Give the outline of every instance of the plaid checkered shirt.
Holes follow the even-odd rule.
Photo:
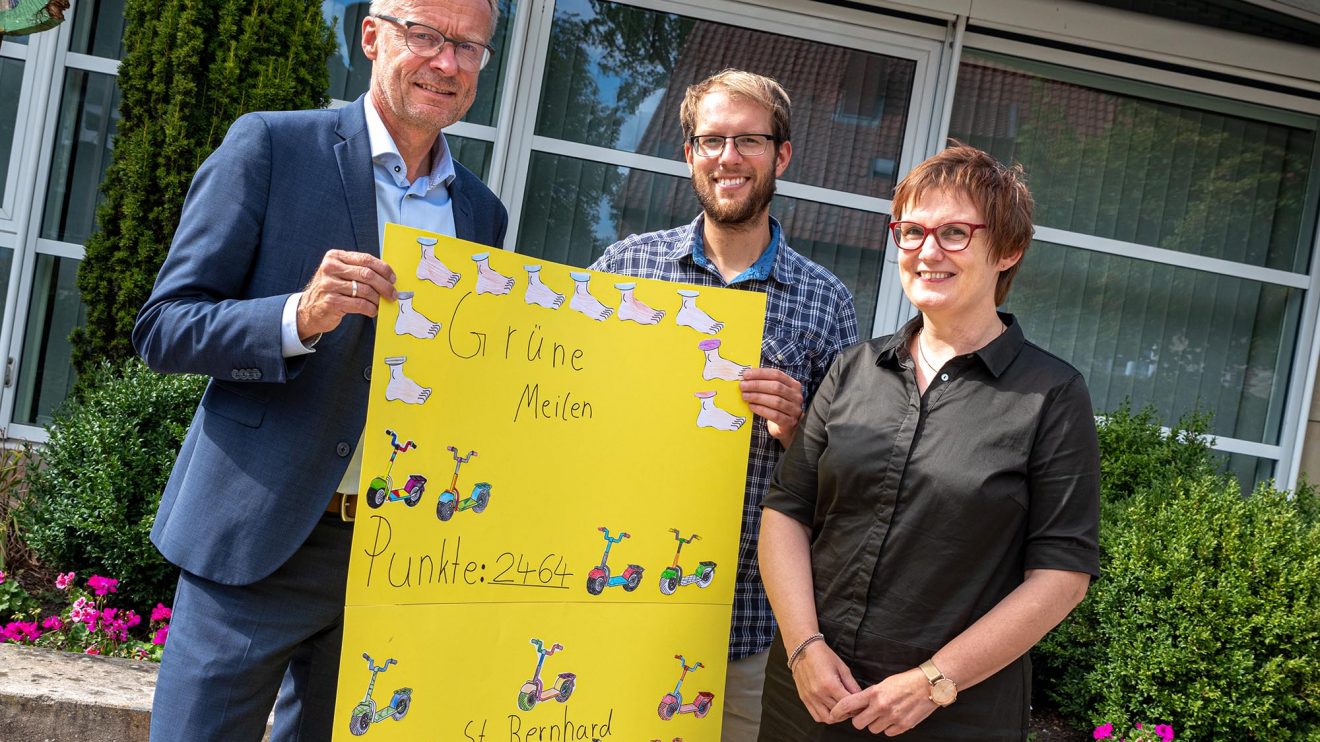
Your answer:
[[[772,241],[767,252],[773,261],[762,260],[729,283],[706,257],[702,243],[703,214],[691,223],[674,229],[632,236],[611,245],[589,268],[628,276],[763,292],[768,297],[760,366],[782,370],[802,383],[804,399],[811,399],[839,350],[857,342],[857,319],[850,292],[835,275],[791,249],[784,240],[778,222],[771,217]],[[776,625],[759,573],[756,550],[761,516],[761,503],[783,448],[767,431],[765,420],[755,415],[751,437],[728,657],[734,661],[769,649]]]

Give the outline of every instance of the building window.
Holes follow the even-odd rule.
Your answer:
[[[15,148],[17,115],[24,69],[24,61],[0,57],[0,211],[6,202],[6,197],[10,192],[8,187],[11,159],[16,155]]]
[[[69,336],[74,328],[85,325],[85,312],[76,283],[77,260],[42,254],[37,256],[32,294],[29,302],[16,395],[14,422],[33,425],[45,425],[50,422],[52,412],[69,394],[77,377],[72,366]]]
[[[76,53],[112,59],[121,59],[124,51],[123,34],[126,21],[124,14],[126,0],[78,0],[76,11],[73,16],[69,51]]]
[[[94,230],[96,209],[102,199],[99,186],[111,159],[114,135],[119,117],[119,93],[116,76],[69,68],[65,74],[65,83],[57,129],[41,235],[44,239],[83,244]]]
[[[1134,406],[1154,405],[1168,424],[1194,409],[1214,411],[1212,432],[1218,437],[1271,446],[1279,444],[1310,264],[1314,225],[1304,223],[1304,205],[1315,200],[1311,169],[1317,122],[1292,114],[1272,115],[1242,104],[996,55],[967,51],[959,72],[949,135],[1025,166],[1036,202],[1037,237],[1005,307],[1019,316],[1029,338],[1076,365],[1086,376],[1096,409],[1109,410],[1130,399]],[[1248,484],[1273,468],[1251,456],[1232,456],[1229,463]]]
[[[736,67],[767,75],[783,83],[793,102],[793,157],[771,209],[791,246],[834,271],[853,292],[863,334],[870,330],[875,316],[888,216],[874,203],[891,195],[907,129],[917,61],[810,40],[598,0],[556,1],[537,110],[535,133],[516,245],[519,251],[579,265],[588,264],[612,242],[633,233],[673,227],[690,222],[700,211],[682,167],[667,164],[684,160],[679,108],[688,86],[724,68]],[[810,195],[795,196],[789,183],[810,186]]]

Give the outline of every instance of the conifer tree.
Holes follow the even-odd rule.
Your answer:
[[[316,0],[129,0],[126,4],[125,53],[117,77],[122,99],[112,160],[101,187],[105,199],[98,210],[98,229],[88,241],[77,282],[87,309],[87,325],[74,331],[74,367],[82,374],[104,358],[115,364],[133,355],[130,334],[137,312],[147,298],[171,242],[189,184],[199,165],[219,144],[231,123],[241,114],[256,110],[286,110],[325,107],[327,100],[327,57],[335,51],[335,41]]]

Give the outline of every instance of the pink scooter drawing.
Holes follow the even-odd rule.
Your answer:
[[[696,718],[704,718],[712,707],[714,694],[707,691],[698,692],[694,703],[683,703],[681,691],[681,687],[687,673],[698,669],[704,666],[700,661],[689,667],[682,655],[674,655],[675,659],[679,660],[683,670],[679,680],[672,692],[665,695],[659,705],[658,714],[662,720],[670,720],[675,714],[686,713],[693,713]]]

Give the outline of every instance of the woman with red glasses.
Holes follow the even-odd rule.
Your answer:
[[[1030,692],[1029,649],[1081,601],[1098,570],[1099,461],[1093,412],[1084,380],[1074,367],[1027,341],[1014,316],[999,311],[1031,240],[1033,202],[1019,167],[1007,168],[976,148],[956,144],[918,166],[896,188],[892,228],[903,290],[919,314],[893,335],[856,345],[839,356],[816,395],[799,434],[781,462],[765,500],[760,543],[760,570],[780,628],[767,671],[761,741],[853,740],[902,734],[905,740],[1023,740],[1027,736]]]

